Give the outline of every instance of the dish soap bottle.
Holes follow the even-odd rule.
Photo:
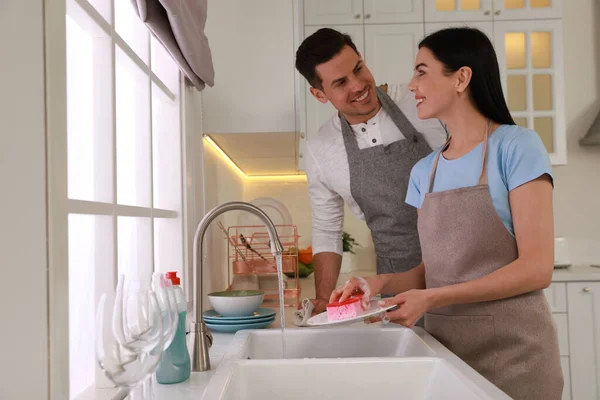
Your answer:
[[[186,333],[185,329],[186,321],[186,312],[187,306],[183,290],[180,285],[180,279],[177,275],[177,272],[166,272],[166,278],[171,280],[177,304],[178,316],[178,324],[174,339],[170,345],[163,354],[156,372],[156,378],[158,383],[163,384],[170,384],[182,382],[189,378],[191,371],[191,365],[189,353],[186,344]]]

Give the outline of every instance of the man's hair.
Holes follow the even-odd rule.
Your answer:
[[[330,28],[322,28],[317,31],[305,39],[299,47],[296,53],[296,59],[295,66],[301,75],[302,74],[312,87],[322,89],[322,80],[316,70],[316,66],[330,60],[340,53],[345,46],[349,46],[358,54],[357,49],[350,36]]]

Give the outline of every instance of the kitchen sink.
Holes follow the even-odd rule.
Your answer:
[[[233,373],[222,394],[222,400],[266,400],[345,399],[364,399],[375,398],[379,400],[392,399],[465,400],[488,398],[483,391],[467,380],[461,379],[454,368],[444,360],[435,358],[375,359],[363,358],[363,359],[331,360],[322,359],[300,360],[283,360],[276,362],[267,359],[255,362],[243,361],[236,363]]]
[[[299,328],[286,330],[286,357],[282,359],[281,332],[275,329],[238,331],[206,387],[202,399],[242,400],[299,399],[363,399],[367,398],[388,399],[461,399],[510,400],[508,396],[443,346],[436,339],[421,328],[388,327],[351,327]]]
[[[287,329],[286,334],[286,358],[338,358],[361,357],[417,357],[434,356],[435,352],[417,335],[411,329],[385,328],[380,329],[360,328],[341,328],[337,329],[325,328]],[[275,330],[249,332],[248,339],[242,358],[259,359],[282,359],[282,338],[281,331]]]

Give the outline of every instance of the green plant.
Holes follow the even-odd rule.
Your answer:
[[[350,252],[351,254],[355,254],[354,250],[353,252],[353,247],[356,246],[360,246],[352,236],[346,232],[343,232],[342,242],[343,244],[343,252]]]

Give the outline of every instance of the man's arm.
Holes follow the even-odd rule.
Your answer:
[[[330,296],[333,290],[335,289],[341,268],[342,256],[334,252],[323,252],[317,254],[313,257],[313,261],[315,276],[315,281],[316,297],[313,302],[315,307],[313,313],[314,315],[325,311]]]
[[[335,288],[341,267],[342,253],[342,236],[344,212],[344,202],[341,196],[330,188],[319,166],[318,161],[308,147],[306,152],[307,156],[306,170],[309,186],[309,193],[312,211],[312,234],[313,262],[315,273],[315,289],[316,297],[313,301],[314,306],[313,315],[325,311],[330,295]]]

